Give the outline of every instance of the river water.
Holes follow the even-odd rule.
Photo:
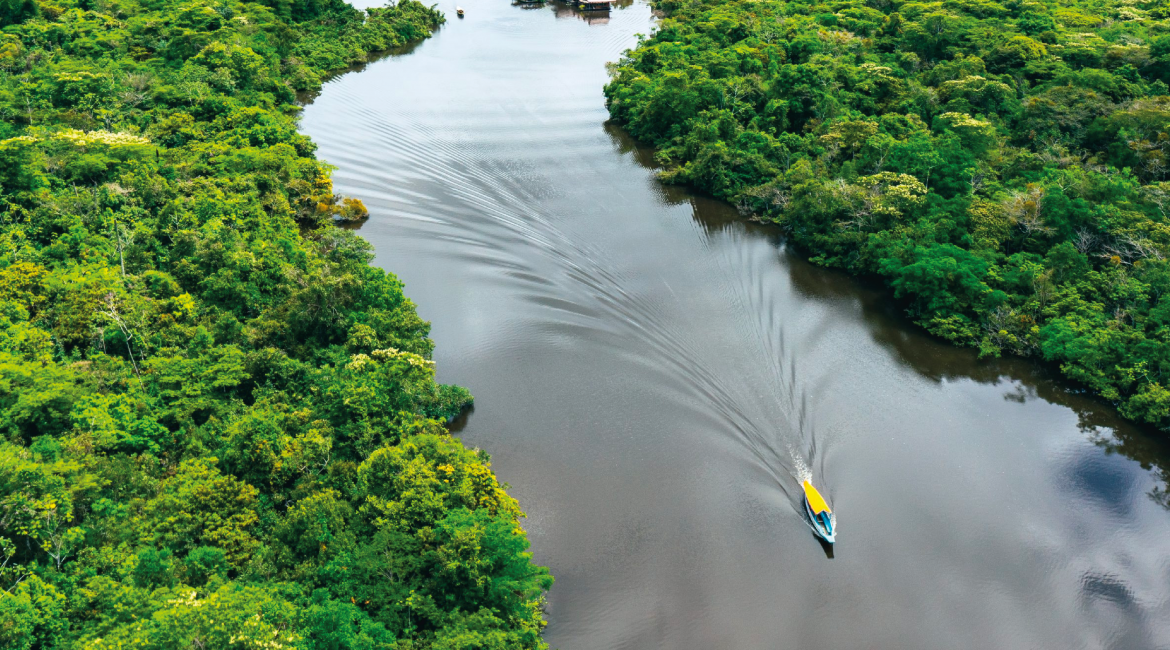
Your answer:
[[[882,291],[803,262],[773,229],[745,223],[727,206],[656,182],[652,155],[607,123],[602,94],[606,65],[653,27],[650,8],[636,1],[605,16],[584,16],[558,3],[526,8],[497,0],[462,0],[467,18],[456,19],[452,1],[441,1],[450,21],[430,40],[333,79],[305,109],[302,127],[334,166],[337,191],[363,199],[373,215],[359,230],[377,249],[376,263],[398,273],[423,317],[432,321],[440,381],[468,386],[478,401],[457,435],[492,454],[495,469],[521,503],[537,562],[550,566],[558,581],[549,595],[547,641],[561,650],[743,648],[1050,649],[1170,647],[1170,502],[1163,477],[1170,451],[1151,433],[1125,424],[1108,407],[1072,392],[1043,369],[1021,361],[978,362],[972,353],[937,343],[904,321]],[[830,551],[816,540],[802,517],[798,479],[811,475],[838,514],[838,544]]]

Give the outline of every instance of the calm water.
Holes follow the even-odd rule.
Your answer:
[[[1020,362],[979,363],[971,353],[941,345],[904,323],[883,293],[800,261],[773,230],[744,223],[726,206],[655,182],[651,156],[604,122],[605,66],[653,25],[650,9],[639,2],[588,20],[562,5],[522,8],[497,0],[461,0],[468,17],[455,19],[453,1],[438,5],[453,18],[432,40],[332,80],[304,112],[303,127],[334,166],[338,191],[363,198],[373,216],[359,231],[377,247],[377,263],[397,272],[433,329],[441,380],[470,387],[478,403],[459,434],[467,444],[491,451],[497,472],[525,508],[536,558],[558,577],[549,599],[548,642],[561,650],[764,648],[1170,648],[1170,513],[1163,475],[1170,451],[1147,433],[1124,424],[1107,408],[1069,392],[1036,366]],[[838,545],[831,555],[814,537],[802,519],[798,478],[811,473],[838,515]]]

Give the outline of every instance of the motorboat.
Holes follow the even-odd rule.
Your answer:
[[[464,15],[464,9],[460,7],[456,6],[456,12],[459,17],[463,17]]]
[[[822,539],[830,544],[835,544],[835,531],[832,512],[827,503],[810,481],[806,480],[803,483],[805,508],[815,533]]]

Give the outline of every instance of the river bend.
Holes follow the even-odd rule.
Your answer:
[[[775,230],[745,223],[727,206],[656,182],[652,156],[605,122],[605,67],[653,26],[648,5],[628,2],[607,16],[585,16],[557,2],[526,8],[495,0],[461,0],[468,16],[456,19],[453,1],[441,1],[450,21],[430,40],[330,80],[304,111],[302,127],[334,166],[337,191],[363,199],[373,215],[359,230],[376,247],[376,263],[397,273],[433,329],[440,380],[469,387],[478,402],[458,432],[466,444],[490,451],[497,472],[522,504],[537,561],[550,566],[558,581],[549,595],[547,641],[560,650],[756,648],[1027,649],[1170,648],[1170,504],[1163,475],[1170,453],[1153,435],[1121,422],[1109,408],[1072,392],[1035,365],[1017,361],[979,363],[971,352],[939,344],[903,321],[885,293],[799,260]],[[812,475],[838,513],[839,542],[831,555],[815,540],[800,514],[799,478]]]

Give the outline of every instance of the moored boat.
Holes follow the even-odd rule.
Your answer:
[[[814,531],[819,537],[830,544],[835,544],[835,530],[831,508],[809,480],[803,482],[804,496],[804,505]]]

